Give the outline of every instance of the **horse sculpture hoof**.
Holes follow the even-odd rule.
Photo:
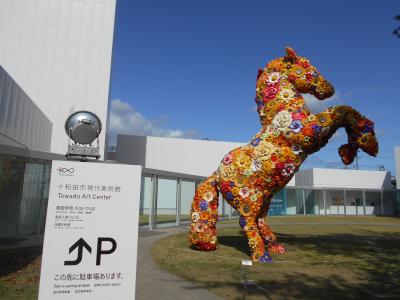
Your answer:
[[[268,254],[270,253],[266,252],[261,256],[259,257],[258,261],[262,263],[272,263],[272,257]]]
[[[340,147],[338,151],[342,161],[345,165],[348,165],[352,163],[357,153],[357,148],[352,146],[349,144],[345,144],[341,146]]]
[[[272,244],[268,246],[268,249],[269,253],[276,254],[284,254],[286,253],[286,249],[281,244],[275,243],[277,244]]]
[[[374,123],[368,119],[366,118],[361,118],[358,122],[358,128],[360,131],[360,136],[358,139],[358,144],[361,149],[368,154],[372,156],[376,156],[377,155],[379,146],[375,135],[374,128]]]

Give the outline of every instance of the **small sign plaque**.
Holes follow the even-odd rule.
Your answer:
[[[252,266],[252,261],[250,260],[242,260],[242,265],[247,266]]]

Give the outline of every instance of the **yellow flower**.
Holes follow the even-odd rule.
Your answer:
[[[274,145],[271,143],[265,140],[261,140],[259,144],[255,147],[255,153],[257,158],[263,160],[268,160],[273,152],[274,150]]]
[[[242,203],[239,208],[239,211],[242,216],[250,216],[252,214],[252,210],[251,206],[247,203]]]
[[[242,152],[235,158],[234,157],[234,162],[236,166],[242,169],[246,169],[246,168],[250,167],[251,163],[251,158],[249,156]]]
[[[220,164],[220,173],[223,177],[227,179],[231,178],[235,175],[235,171],[234,168],[229,165]]]
[[[273,163],[270,161],[264,161],[262,166],[262,170],[266,173],[270,173],[275,167],[274,163]]]
[[[283,66],[281,61],[279,60],[274,60],[272,61],[267,65],[268,69],[275,70],[273,71],[278,71],[282,69]]]
[[[291,89],[292,85],[291,85],[290,81],[289,81],[286,79],[281,79],[280,83],[281,87],[283,87],[285,89]]]
[[[330,125],[332,121],[330,115],[327,113],[324,112],[316,114],[316,120],[318,125],[323,126],[328,126]]]
[[[291,75],[298,77],[302,77],[306,74],[306,70],[302,67],[298,65],[296,65],[292,68]]]
[[[235,177],[233,181],[234,181],[235,186],[239,187],[240,188],[246,185],[247,181],[247,177],[243,175],[239,175]]]
[[[239,188],[237,187],[233,187],[231,190],[231,191],[234,197],[235,195],[235,197],[238,196],[239,192]]]
[[[287,157],[293,156],[292,155],[292,151],[290,147],[284,146],[286,147],[282,147],[281,150],[281,152],[282,156]]]

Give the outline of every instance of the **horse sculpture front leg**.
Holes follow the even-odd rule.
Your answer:
[[[356,110],[349,106],[334,106],[322,112],[308,117],[306,122],[306,126],[310,126],[314,128],[314,135],[305,139],[304,149],[310,154],[315,152],[326,145],[330,137],[341,127],[345,128],[348,138],[348,143],[343,145],[339,149],[339,154],[344,164],[348,165],[352,163],[357,153],[358,149],[360,149],[372,156],[376,156],[378,152],[378,143],[375,135],[373,122],[363,116]]]

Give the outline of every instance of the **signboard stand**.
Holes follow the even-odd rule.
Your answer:
[[[135,298],[138,222],[141,179],[141,166],[100,163],[84,163],[69,161],[53,161],[50,186],[43,251],[39,295],[39,300],[74,299],[115,299],[122,300]]]

